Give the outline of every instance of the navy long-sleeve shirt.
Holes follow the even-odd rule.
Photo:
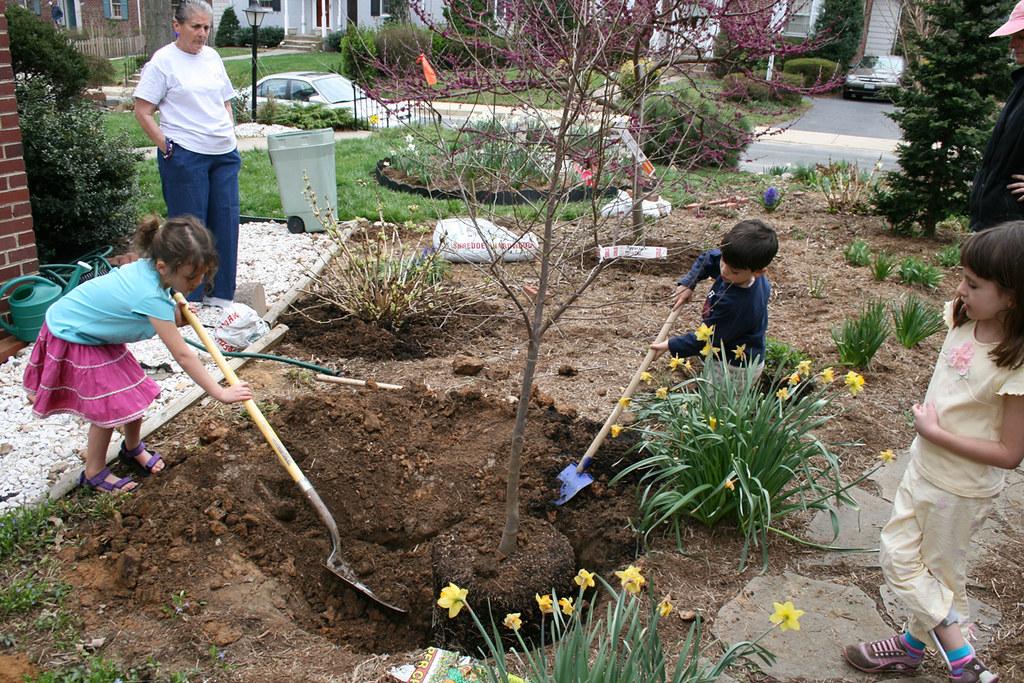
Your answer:
[[[720,269],[721,249],[713,249],[703,253],[698,257],[688,273],[678,280],[678,284],[692,289],[700,281],[714,277],[714,282],[705,300],[702,315],[702,323],[715,328],[711,341],[713,346],[724,350],[726,359],[732,364],[739,365],[745,361],[756,362],[763,358],[768,319],[767,306],[772,287],[766,276],[762,275],[756,277],[751,285],[746,287],[729,283],[722,279]],[[673,355],[684,357],[698,355],[706,343],[698,340],[694,332],[669,338],[669,350]],[[734,350],[744,345],[743,357],[737,357]]]

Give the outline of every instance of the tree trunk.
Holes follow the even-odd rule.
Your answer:
[[[172,17],[172,4],[166,0],[146,0],[142,3],[143,9],[143,28],[145,40],[145,53],[147,57],[152,56],[158,49],[171,42],[174,38],[171,21]]]

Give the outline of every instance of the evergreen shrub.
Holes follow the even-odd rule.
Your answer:
[[[241,25],[233,8],[229,5],[224,11],[219,22],[213,44],[217,47],[233,46],[237,44],[237,40],[242,29]],[[251,37],[251,28],[249,32]]]
[[[723,112],[714,101],[687,87],[677,87],[645,99],[644,120],[648,130],[643,143],[644,152],[653,163],[678,163],[703,167],[735,167],[742,152],[750,142],[751,124],[746,118]]]
[[[839,64],[826,59],[814,57],[800,57],[786,60],[783,69],[784,73],[796,74],[802,77],[804,87],[811,87],[819,84],[823,84],[835,78],[840,71]]]
[[[404,71],[410,69],[416,65],[416,60],[421,53],[429,53],[432,41],[430,32],[409,24],[385,27],[377,33],[376,40],[377,53],[380,61],[390,69],[397,71]]]
[[[843,66],[850,64],[859,47],[864,28],[864,0],[825,0],[815,23],[814,32],[815,37],[826,39],[820,48],[814,50],[814,56],[829,60]]]
[[[378,75],[375,65],[378,54],[376,40],[378,34],[374,30],[360,27],[350,24],[340,43],[340,50],[342,57],[341,73],[356,83],[372,83]]]
[[[84,58],[75,48],[65,32],[56,30],[51,22],[45,22],[24,7],[12,3],[7,6],[5,13],[8,25],[12,71],[22,80],[45,79],[59,102],[81,94],[89,79],[89,67]]]

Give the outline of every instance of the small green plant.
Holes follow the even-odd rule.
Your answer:
[[[180,590],[171,594],[170,605],[163,606],[162,611],[169,617],[173,619],[180,619],[184,621],[188,621],[190,616],[194,614],[203,603],[190,600],[185,590]]]
[[[898,341],[906,348],[912,348],[928,337],[944,329],[944,324],[941,311],[927,304],[915,295],[906,296],[900,303],[892,305],[891,311],[894,324],[894,334]]]
[[[943,273],[937,267],[927,264],[915,257],[910,256],[905,258],[900,262],[898,270],[901,281],[906,284],[915,285],[920,285],[932,289],[936,288],[940,283],[943,277]]]
[[[832,328],[831,335],[836,344],[841,364],[859,368],[868,368],[874,356],[887,338],[890,332],[886,314],[886,307],[884,302],[876,300],[867,303],[858,317],[845,320],[840,328]]]
[[[816,166],[812,165],[801,165],[793,167],[792,171],[794,181],[806,186],[816,187],[818,182],[818,172]]]
[[[766,339],[765,362],[764,373],[769,376],[777,374],[789,374],[798,367],[801,362],[807,360],[807,355],[798,349],[780,340],[770,337]]]
[[[24,552],[39,548],[52,541],[56,532],[63,525],[60,516],[65,504],[58,502],[48,502],[37,505],[31,505],[15,509],[0,516],[0,563],[20,552]]]
[[[892,273],[896,266],[896,259],[890,254],[886,252],[879,252],[874,258],[871,264],[871,270],[873,279],[879,282],[884,281]]]
[[[869,245],[863,239],[856,239],[847,246],[844,250],[844,256],[848,264],[858,267],[867,266],[871,264],[871,251]]]
[[[861,213],[866,211],[868,197],[877,184],[876,174],[881,168],[881,161],[868,172],[862,172],[856,164],[842,161],[817,165],[816,186],[826,200],[829,213]]]
[[[936,260],[939,265],[946,268],[952,268],[960,265],[960,243],[956,243],[946,246],[936,254]]]
[[[38,575],[34,572],[25,576],[17,576],[13,578],[0,588],[0,616],[4,616],[27,612],[43,604],[58,604],[71,589],[70,585]]]
[[[808,278],[808,292],[811,297],[817,299],[822,299],[826,297],[827,293],[827,287],[828,281],[826,275],[816,274],[811,274]]]

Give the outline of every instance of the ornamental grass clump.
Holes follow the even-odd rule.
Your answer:
[[[914,295],[910,295],[891,307],[891,312],[894,324],[894,332],[898,341],[906,348],[912,348],[928,337],[944,329],[944,324],[941,311],[937,308],[930,306],[918,297]]]
[[[959,243],[954,243],[945,247],[936,253],[936,262],[941,266],[947,268],[952,268],[960,265],[961,260]]]
[[[845,319],[840,328],[832,328],[831,335],[836,345],[840,360],[843,365],[859,368],[868,368],[874,356],[888,337],[890,330],[886,314],[886,304],[878,299],[867,303],[858,317]]]
[[[770,383],[779,390],[761,393],[751,371],[745,379],[736,379],[727,373],[714,385],[700,377],[678,384],[662,401],[639,397],[634,408],[640,426],[642,458],[618,474],[612,482],[639,475],[640,513],[638,524],[645,536],[666,525],[681,543],[683,525],[687,516],[711,527],[723,522],[735,524],[745,538],[739,564],[744,569],[751,549],[761,547],[763,562],[767,562],[768,534],[775,520],[808,509],[832,510],[836,501],[848,502],[840,475],[839,460],[813,432],[833,417],[836,392],[831,385],[837,376],[831,367],[813,374],[811,360],[802,361],[788,377],[779,375]],[[863,377],[851,372],[846,385],[854,396],[863,389]]]
[[[520,633],[526,610],[506,614],[500,625],[515,636],[515,644],[507,650],[503,645],[503,633],[491,614],[489,628],[484,625],[468,601],[468,591],[452,583],[444,588],[437,603],[453,619],[465,607],[486,643],[489,658],[474,671],[479,680],[495,683],[703,683],[717,680],[730,667],[745,659],[756,658],[770,667],[776,657],[757,642],[774,629],[800,631],[799,619],[805,613],[790,602],[773,604],[774,611],[768,618],[770,625],[758,639],[733,644],[713,664],[702,650],[702,625],[699,617],[693,622],[679,652],[673,655],[665,651],[659,629],[661,623],[674,609],[669,596],[658,599],[639,568],[632,566],[616,573],[620,587],[615,588],[602,578],[581,569],[575,580],[580,587],[576,598],[559,598],[554,593],[535,596],[542,623],[540,643],[527,642]],[[580,582],[580,575],[585,575],[588,581]]]
[[[890,254],[886,252],[879,252],[874,258],[871,264],[871,271],[873,279],[878,282],[885,281],[895,268],[896,264],[895,258]]]
[[[871,262],[871,253],[869,245],[863,239],[856,239],[847,246],[844,250],[844,256],[848,264],[859,267],[868,266]]]
[[[898,270],[901,281],[906,284],[916,284],[931,289],[937,288],[943,277],[942,271],[937,267],[927,264],[915,257],[910,256],[905,258],[900,262]]]

